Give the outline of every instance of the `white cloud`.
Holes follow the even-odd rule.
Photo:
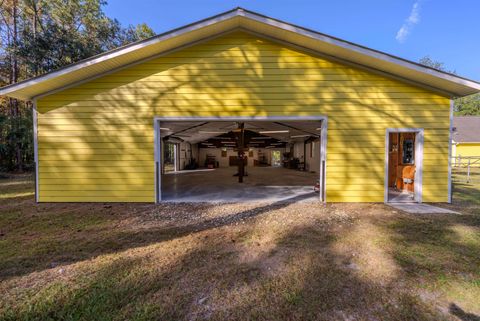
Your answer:
[[[417,0],[413,5],[411,12],[409,16],[405,21],[402,26],[398,31],[396,36],[396,40],[401,43],[404,43],[411,32],[414,26],[420,22],[420,0]]]

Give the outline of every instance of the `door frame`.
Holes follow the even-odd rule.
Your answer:
[[[321,202],[326,203],[326,184],[327,166],[326,162],[327,158],[327,143],[328,121],[328,116],[319,115],[317,116],[236,116],[200,117],[191,116],[183,117],[153,116],[154,123],[154,167],[155,175],[154,179],[155,189],[155,203],[159,204],[162,200],[161,193],[161,185],[162,181],[161,176],[162,149],[161,142],[161,122],[174,121],[196,121],[200,122],[205,121],[217,122],[228,121],[314,121],[320,121],[320,140],[321,142],[319,150],[320,155],[319,168],[319,175],[320,187],[319,198]],[[312,190],[315,183],[314,181],[312,185]]]
[[[390,137],[390,133],[402,133],[411,132],[415,133],[415,164],[416,168],[414,182],[414,201],[412,202],[422,203],[423,191],[423,164],[424,134],[424,128],[387,128],[385,136],[385,153],[384,186],[384,203],[389,203],[388,196],[388,192],[389,188],[388,184],[389,178],[389,153]]]
[[[165,142],[163,142],[164,150],[166,149],[165,146],[165,144],[171,144],[173,147],[173,165],[174,167],[172,172],[176,172],[180,170],[180,157],[179,152],[180,154],[180,148],[179,143]],[[162,166],[161,170],[164,174],[165,172],[165,167],[164,169],[165,163],[165,158],[163,154],[162,155]]]

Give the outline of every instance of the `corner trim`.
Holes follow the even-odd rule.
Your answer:
[[[328,138],[327,140],[328,128],[328,117],[324,118],[326,119],[321,120],[321,125],[320,150],[320,171],[319,169],[320,175],[320,189],[321,187],[320,200],[324,203],[326,203],[326,193],[327,161],[327,146]]]
[[[39,170],[38,149],[38,118],[37,105],[37,101],[35,98],[32,102],[33,107],[32,111],[33,131],[34,156],[35,174],[35,202],[39,204]]]
[[[452,153],[453,131],[453,120],[454,100],[450,98],[450,105],[449,126],[449,140],[448,171],[448,203],[451,204],[452,202]]]

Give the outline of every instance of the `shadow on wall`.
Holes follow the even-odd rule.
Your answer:
[[[382,77],[300,53],[244,33],[235,33],[135,66],[131,67],[39,100],[40,118],[40,172],[43,186],[51,183],[51,187],[41,188],[41,195],[73,195],[78,191],[87,198],[102,195],[120,199],[128,196],[147,201],[144,194],[153,194],[153,116],[220,116],[311,115],[329,115],[329,149],[328,160],[334,160],[336,166],[352,169],[337,172],[336,180],[341,179],[342,184],[329,190],[329,197],[340,197],[344,194],[377,197],[383,201],[383,190],[377,187],[383,185],[384,137],[385,127],[426,127],[425,140],[431,147],[444,145],[442,138],[434,139],[435,130],[429,131],[428,126],[438,127],[438,117],[444,116],[448,122],[448,111],[439,111],[434,104],[443,102],[427,92]],[[448,154],[437,153],[429,158],[446,161]],[[375,190],[365,189],[363,183],[367,177]],[[369,167],[368,173],[359,173],[359,167]],[[99,187],[99,179],[111,186]],[[73,178],[62,185],[61,178]],[[433,116],[437,118],[435,124],[429,124]],[[426,157],[426,167],[430,166]]]

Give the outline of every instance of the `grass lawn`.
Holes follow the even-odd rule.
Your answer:
[[[0,180],[0,320],[375,320],[480,320],[480,185],[457,183],[454,189],[454,204],[444,206],[459,211],[461,215],[409,215],[380,204],[329,204],[325,206],[313,203],[235,204],[168,204],[160,206],[145,204],[36,204],[33,200],[33,181],[26,175]]]

